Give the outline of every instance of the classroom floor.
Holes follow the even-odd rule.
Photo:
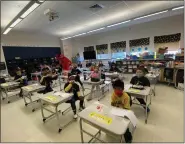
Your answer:
[[[57,123],[55,118],[45,123],[44,124],[42,120],[41,111],[37,109],[33,114],[29,107],[25,107],[23,99],[19,99],[7,104],[5,102],[1,102],[1,141],[4,142],[81,142],[80,136],[79,121],[74,122],[67,127],[59,134],[58,131]],[[136,129],[133,136],[133,142],[183,142],[183,91],[178,90],[166,84],[158,84],[156,87],[156,96],[152,98],[152,104],[150,107],[151,111],[148,120],[148,124],[145,124],[144,119],[145,117],[143,108],[135,105],[132,106],[132,109],[137,117],[139,121]],[[73,117],[72,111],[61,117],[61,122],[65,122]],[[111,92],[108,92],[105,98],[100,101],[103,103],[109,105],[110,101]],[[128,83],[132,75],[125,75],[124,83]],[[86,125],[86,128],[94,133],[97,131],[91,127]],[[106,139],[113,141],[110,137],[106,135],[101,135]],[[65,104],[59,108],[64,109],[70,105]],[[84,134],[85,137],[84,140],[87,141],[91,138]],[[85,104],[88,105],[96,100],[94,100]],[[88,88],[89,86],[84,85]],[[54,89],[59,89],[58,87]]]

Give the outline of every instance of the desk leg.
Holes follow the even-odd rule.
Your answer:
[[[147,112],[147,107],[148,99],[146,95],[145,98],[146,96],[146,100],[145,113],[145,123],[147,124],[148,113]]]
[[[59,82],[60,92],[61,90],[61,80],[59,76]]]
[[[32,108],[32,112],[36,111],[35,110],[33,106],[33,101],[32,100],[31,93],[28,94],[30,101],[30,103]]]
[[[6,88],[5,91],[6,99],[7,103],[10,103],[8,96],[8,90]]]
[[[96,88],[98,92],[98,101],[100,101],[101,97],[101,92],[100,85],[96,85]]]
[[[80,119],[80,128],[81,138],[81,142],[84,143],[83,134],[82,121],[81,117]]]
[[[28,104],[26,101],[26,96],[27,95],[23,94],[23,97],[25,104],[26,107]],[[28,94],[29,94],[29,93],[28,92]]]
[[[123,143],[124,141],[124,135],[121,135],[120,143]]]
[[[44,107],[43,104],[42,100],[40,100],[41,112],[43,120],[44,123],[46,119],[45,118],[43,110],[44,110],[43,107]]]
[[[60,133],[62,129],[60,124],[59,113],[58,108],[58,104],[55,108],[56,116],[58,123],[59,127],[58,132]]]

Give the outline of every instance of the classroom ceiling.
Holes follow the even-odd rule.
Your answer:
[[[14,28],[13,30],[31,32],[39,32],[54,35],[60,37],[64,37],[73,35],[85,32],[103,27],[109,25],[124,21],[135,18],[141,16],[157,12],[176,7],[184,5],[184,1],[45,1],[42,5],[35,10]],[[27,5],[29,1],[1,1],[1,29],[5,28],[14,17]],[[48,17],[43,14],[46,9],[51,9],[58,13],[59,18],[55,20],[50,22]],[[89,9],[90,5],[91,6],[95,4],[99,4],[103,5],[103,9],[95,12]],[[145,20],[143,19],[138,21]],[[11,34],[11,32],[7,34]]]

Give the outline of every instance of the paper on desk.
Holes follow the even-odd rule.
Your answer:
[[[8,86],[8,84],[6,83],[4,83],[0,85],[4,86]]]
[[[117,116],[126,117],[130,120],[134,127],[137,125],[137,121],[138,121],[136,117],[132,111],[128,110],[126,110],[118,108],[112,108],[110,112],[112,114]]]
[[[29,90],[34,89],[30,86],[26,86],[28,87],[24,87]]]
[[[45,98],[52,101],[56,101],[57,99],[57,98],[51,95],[52,96],[48,96]]]
[[[70,94],[61,92],[57,92],[55,93],[54,94],[54,95],[59,96],[65,98],[70,96],[68,95]]]
[[[129,88],[128,91],[130,92],[139,93],[140,91],[140,90]]]

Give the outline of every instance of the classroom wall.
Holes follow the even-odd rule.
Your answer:
[[[39,47],[60,47],[62,50],[61,42],[59,38],[57,37],[43,34],[28,32],[27,33],[25,32],[12,31],[6,35],[1,35],[1,61],[5,61],[4,55],[3,51],[2,46],[16,46]]]
[[[129,41],[129,40],[143,38],[150,37],[150,44],[148,48],[152,51],[157,51],[155,50],[154,41],[154,36],[166,35],[170,34],[181,33],[181,40],[179,44],[181,48],[184,47],[184,15],[176,15],[178,16],[174,16],[157,20],[131,26],[118,29],[88,36],[79,37],[72,39],[72,56],[75,56],[78,51],[82,57],[83,55],[84,47],[89,46],[100,44],[108,44],[109,53],[111,52],[110,49],[110,43],[115,42],[121,41],[125,41],[127,42],[126,47],[126,52],[130,52]]]
[[[57,37],[43,34],[28,32],[27,33],[25,32],[12,31],[6,35],[1,35],[1,39],[0,56],[1,56],[0,59],[1,62],[5,62],[6,63],[2,46],[20,46],[35,47],[60,47],[62,53],[62,49],[61,40]]]

